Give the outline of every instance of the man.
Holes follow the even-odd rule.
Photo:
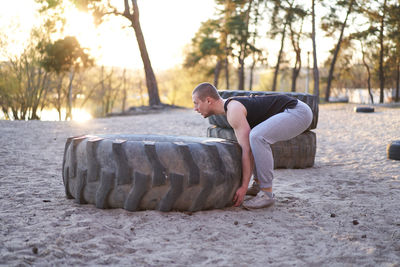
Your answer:
[[[274,166],[272,152],[270,145],[277,142],[291,139],[305,131],[311,123],[313,115],[311,110],[308,105],[294,98],[284,95],[276,94],[276,95],[241,97],[233,97],[226,99],[222,99],[219,95],[216,88],[211,83],[201,83],[193,90],[192,97],[194,105],[194,110],[200,113],[204,118],[218,114],[225,114],[229,123],[234,130],[237,139],[242,151],[242,184],[236,192],[233,200],[236,207],[242,205],[247,209],[252,209],[268,207],[274,203],[274,195],[272,191],[273,169]],[[255,197],[242,203],[246,194],[256,195]],[[252,172],[254,175],[254,183],[252,187],[248,188]]]

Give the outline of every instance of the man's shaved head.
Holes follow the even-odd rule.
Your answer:
[[[218,100],[220,97],[217,90],[214,85],[213,85],[209,83],[201,83],[193,90],[192,95],[196,94],[198,98],[202,101],[203,101],[207,98],[205,97],[210,97],[216,100]]]

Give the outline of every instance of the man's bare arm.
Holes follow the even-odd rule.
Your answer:
[[[227,119],[229,123],[235,131],[235,135],[242,150],[242,184],[236,193],[234,198],[235,206],[239,206],[243,201],[245,195],[249,184],[253,168],[253,157],[251,151],[249,138],[249,134],[251,129],[248,123],[246,118],[247,112],[244,106],[239,102],[232,100],[228,105]]]

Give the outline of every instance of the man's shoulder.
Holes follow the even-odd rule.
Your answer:
[[[247,112],[247,111],[244,105],[238,101],[231,100],[228,104],[226,113],[228,122],[229,122],[234,129],[241,124],[240,122],[244,120],[246,120]]]
[[[240,112],[246,109],[245,108],[245,107],[241,102],[234,98],[231,98],[227,100],[226,108],[227,106],[227,112]]]

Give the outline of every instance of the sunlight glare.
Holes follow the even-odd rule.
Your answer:
[[[75,121],[81,123],[85,122],[91,119],[92,119],[92,115],[85,110],[83,109],[73,109],[72,112],[73,121]]]
[[[96,28],[94,24],[93,19],[90,14],[80,11],[73,7],[69,7],[69,8],[65,10],[65,15],[67,19],[65,27],[65,35],[69,35],[76,36],[79,40],[82,46],[88,46],[86,45],[92,46],[93,42],[93,39],[96,39]]]
[[[64,30],[64,36],[75,36],[78,40],[82,48],[86,48],[91,56],[97,60],[100,55],[99,52],[100,46],[96,42],[99,36],[98,30],[95,26],[91,15],[85,12],[80,11],[72,6],[68,6],[65,10],[66,24]]]
[[[131,60],[136,56],[131,56],[130,53],[138,50],[134,47],[136,44],[133,32],[129,29],[122,29],[122,26],[127,22],[119,17],[115,17],[111,20],[106,19],[107,23],[100,24],[96,27],[93,17],[88,13],[79,10],[75,7],[71,5],[66,7],[65,11],[66,23],[63,36],[75,36],[82,47],[87,49],[92,58],[94,58],[97,65],[115,66],[131,68],[139,68],[141,62],[137,60]]]
[[[88,112],[84,109],[74,108],[73,107],[72,112],[73,121],[79,122],[80,123],[85,122],[93,118],[93,116]],[[43,110],[38,114],[42,121],[58,121],[59,119],[59,114],[57,110],[55,109],[46,109],[44,110]],[[66,115],[66,111],[64,107],[61,111],[61,119],[64,120]]]

